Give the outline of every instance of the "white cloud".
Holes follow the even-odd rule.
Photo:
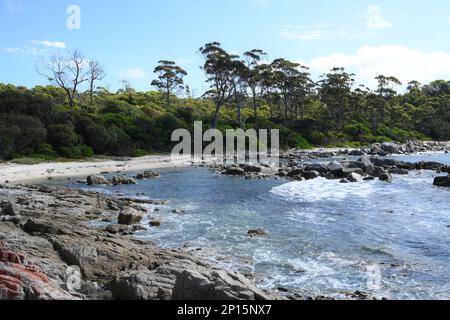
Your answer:
[[[57,41],[54,42],[46,40],[34,40],[30,42],[36,45],[40,45],[48,47],[58,48],[62,49],[66,48],[66,43]]]
[[[17,53],[21,51],[21,49],[19,48],[7,47],[3,49],[4,52],[11,53]]]
[[[450,17],[449,18],[448,16],[447,21],[450,25]]]
[[[412,80],[416,80],[425,83],[438,79],[446,78],[450,78],[450,54],[443,51],[425,52],[400,45],[385,45],[381,46],[364,46],[359,49],[353,54],[335,53],[328,56],[314,58],[307,63],[313,73],[322,74],[327,72],[334,67],[345,67],[347,70],[355,73],[358,81],[373,88],[376,84],[374,78],[380,74],[397,77],[405,84]]]
[[[367,28],[371,30],[379,30],[386,29],[392,27],[392,23],[389,21],[384,19],[380,7],[379,7],[375,5],[372,5],[368,7],[367,12],[369,16],[368,15],[367,22]]]
[[[323,28],[317,27],[292,26],[287,26],[281,30],[279,34],[281,38],[288,40],[304,40],[306,41],[311,40],[315,40],[321,38],[324,34]]]
[[[148,76],[146,72],[143,69],[139,68],[129,68],[131,69],[127,69],[120,73],[121,76],[127,79],[140,79],[144,78]]]

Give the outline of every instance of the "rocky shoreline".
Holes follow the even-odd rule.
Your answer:
[[[246,300],[270,300],[280,298],[270,293],[260,290],[247,278],[240,274],[218,268],[197,257],[191,252],[183,250],[161,250],[152,243],[135,239],[129,236],[140,225],[134,224],[146,213],[146,209],[132,199],[119,199],[89,191],[33,186],[19,186],[13,187],[1,186],[0,193],[0,293],[0,299],[63,300],[106,300],[110,299],[157,300],[182,299],[191,300],[241,299]],[[128,217],[124,224],[98,228],[93,227],[93,221],[117,219],[121,216]]]
[[[424,162],[414,163],[385,158],[389,156],[402,154],[407,155],[425,152],[449,152],[450,148],[449,143],[415,143],[403,145],[394,143],[378,144],[374,145],[369,148],[350,150],[342,150],[334,152],[299,152],[295,151],[287,152],[281,155],[282,162],[279,168],[274,168],[267,165],[253,165],[243,164],[238,166],[234,165],[222,165],[212,164],[206,165],[210,170],[224,175],[245,177],[247,179],[282,178],[294,181],[312,180],[320,177],[332,180],[338,179],[343,183],[353,183],[378,179],[385,182],[392,182],[395,175],[407,175],[412,171],[423,170],[434,171],[438,174],[449,174],[448,176],[440,176],[435,179],[434,185],[441,187],[450,187],[450,167],[444,164],[435,162]],[[328,162],[321,162],[320,159],[334,159],[341,159]],[[350,157],[356,157],[356,160],[349,160]],[[318,162],[310,162],[318,159]]]

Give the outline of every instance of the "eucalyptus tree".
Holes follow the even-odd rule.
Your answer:
[[[250,70],[244,62],[236,55],[230,56],[231,60],[229,65],[230,71],[230,77],[229,82],[231,90],[236,103],[237,117],[237,121],[241,129],[244,129],[244,123],[242,119],[242,109],[244,105],[247,96],[248,82],[247,82],[250,77]]]
[[[263,59],[267,54],[262,50],[258,49],[254,49],[246,52],[244,54],[246,61],[246,65],[248,69],[248,75],[246,79],[247,84],[251,93],[252,103],[255,123],[257,119],[257,110],[259,107],[260,101],[264,93],[266,87],[265,84],[266,83],[264,77],[269,75],[266,73],[270,70],[268,65],[261,63]]]
[[[222,106],[232,97],[233,89],[230,82],[234,74],[234,70],[231,66],[233,63],[233,56],[228,53],[222,48],[220,43],[217,42],[208,43],[199,49],[200,54],[201,53],[205,60],[204,64],[202,68],[207,76],[207,81],[211,88],[202,96],[210,96],[215,105],[215,112],[212,121],[212,127],[217,128],[218,123]]]
[[[93,60],[89,62],[88,70],[89,86],[89,92],[90,102],[92,105],[93,101],[93,95],[95,88],[95,81],[100,81],[104,79],[106,75],[105,70],[100,64],[98,61]]]
[[[297,68],[299,68],[300,64],[289,61],[282,58],[280,58],[273,61],[271,65],[273,72],[273,79],[275,83],[276,88],[279,92],[283,100],[284,108],[284,119],[288,119],[288,113],[291,108],[292,98],[292,94],[294,90],[296,78],[298,76],[298,72]]]
[[[403,84],[396,78],[391,76],[388,77],[383,75],[380,75],[375,78],[378,82],[378,87],[376,91],[379,97],[379,111],[381,123],[385,123],[386,113],[386,108],[389,103],[390,99],[398,93],[394,90],[394,86]]]
[[[339,127],[341,128],[346,118],[346,112],[348,109],[351,90],[354,83],[354,74],[347,73],[344,68],[333,68],[329,73],[322,75],[322,80],[318,81],[320,99],[322,103],[328,110],[331,116],[331,120],[336,121]]]
[[[158,66],[154,69],[154,73],[158,74],[158,79],[153,80],[151,85],[157,88],[165,97],[166,104],[166,108],[170,108],[170,97],[178,90],[182,90],[185,88],[184,85],[183,77],[187,76],[187,72],[183,69],[181,67],[177,66],[175,62],[166,60],[162,60],[158,62]]]
[[[64,54],[58,53],[54,54],[48,59],[44,59],[38,64],[37,69],[38,73],[48,79],[47,80],[63,89],[68,99],[70,108],[73,114],[75,103],[75,99],[77,92],[77,90],[81,84],[89,80],[89,73],[86,61],[82,54],[77,50]]]

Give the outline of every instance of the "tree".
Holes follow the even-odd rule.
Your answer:
[[[252,95],[252,99],[254,118],[255,123],[257,119],[257,110],[259,107],[259,102],[264,92],[265,87],[264,76],[268,69],[268,65],[264,64],[265,65],[260,64],[262,60],[267,54],[263,50],[257,49],[252,50],[244,53],[246,59],[248,72],[248,76],[246,77],[246,81]]]
[[[47,78],[51,82],[62,88],[65,92],[68,99],[70,108],[73,114],[75,103],[75,98],[78,86],[89,80],[89,73],[86,69],[86,62],[83,56],[79,51],[75,50],[64,55],[62,54],[55,54],[51,56],[49,60],[43,60],[37,65],[38,73]]]
[[[203,96],[210,96],[215,104],[215,111],[212,122],[212,127],[217,129],[221,108],[230,98],[232,96],[233,90],[230,85],[230,80],[233,75],[233,68],[229,68],[232,63],[232,56],[223,49],[221,48],[221,44],[217,42],[209,43],[199,49],[199,51],[205,59],[205,63],[202,67],[207,77],[207,81],[210,85],[210,89]]]
[[[104,68],[102,67],[98,61],[90,61],[89,64],[89,89],[90,103],[93,104],[93,95],[95,88],[95,81],[99,81],[103,80],[106,75],[105,72]]]
[[[184,84],[183,77],[187,76],[187,72],[183,69],[175,64],[176,63],[172,61],[162,60],[158,61],[159,65],[155,68],[154,73],[158,74],[158,79],[153,81],[151,85],[156,87],[165,97],[167,110],[170,106],[170,96],[177,90],[184,90]]]
[[[332,120],[336,120],[339,127],[342,127],[346,117],[346,112],[348,108],[351,90],[354,83],[354,74],[347,73],[344,68],[333,68],[328,74],[322,75],[323,80],[319,81],[319,93],[320,99],[326,108],[328,108],[332,116]]]
[[[397,94],[393,87],[396,85],[403,85],[397,78],[391,76],[389,77],[382,75],[380,75],[375,78],[378,82],[378,88],[376,92],[378,93],[380,103],[379,104],[379,110],[381,122],[384,123],[386,118],[385,115],[386,107],[390,98]]]

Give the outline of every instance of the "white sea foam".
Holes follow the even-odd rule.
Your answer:
[[[375,181],[356,183],[350,183],[344,184],[337,180],[328,180],[324,178],[318,178],[318,179],[306,181],[288,183],[274,188],[270,192],[282,197],[289,201],[302,202],[316,202],[324,200],[343,201],[348,198],[363,197],[368,197],[376,190],[376,186],[379,182]]]

